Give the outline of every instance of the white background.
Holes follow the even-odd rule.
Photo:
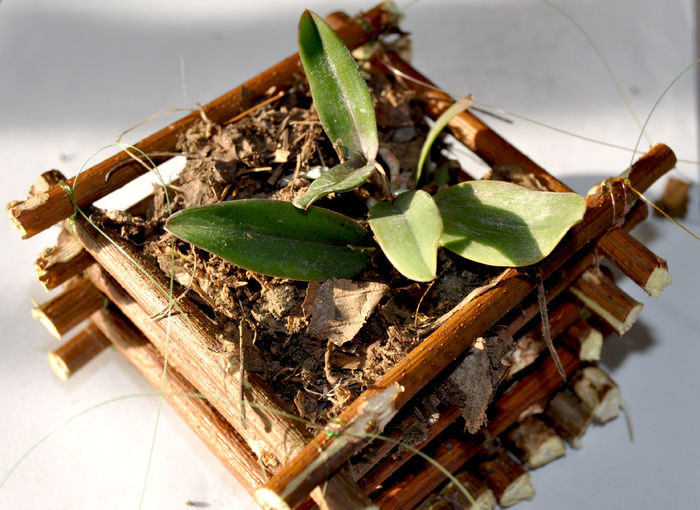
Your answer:
[[[22,198],[39,172],[55,167],[72,176],[92,152],[114,141],[120,132],[157,112],[207,102],[295,51],[296,22],[304,6],[325,14],[335,9],[353,11],[370,4],[356,1],[337,2],[139,1],[4,1],[0,5],[0,202]],[[652,220],[635,234],[668,261],[675,283],[654,301],[625,280],[622,285],[646,306],[638,323],[623,339],[610,339],[605,348],[603,363],[620,385],[632,412],[636,434],[632,443],[623,419],[589,430],[582,449],[532,474],[537,498],[520,509],[700,508],[700,453],[697,361],[700,357],[698,302],[700,245],[670,223]],[[640,132],[592,48],[570,22],[540,0],[421,1],[408,6],[403,27],[413,33],[415,67],[455,94],[473,93],[476,99],[587,136],[632,148]],[[67,382],[59,382],[47,368],[46,353],[59,345],[30,315],[31,300],[45,301],[47,296],[33,277],[32,264],[40,249],[54,242],[55,229],[24,242],[7,222],[0,222],[0,246],[2,351],[0,355],[0,478],[7,472],[36,441],[74,415],[115,397],[152,391],[116,353],[109,350]],[[157,399],[141,397],[104,405],[74,420],[32,451],[0,490],[0,508],[44,509],[138,508],[155,424]],[[639,117],[644,118],[665,86],[695,58],[694,10],[691,0],[566,1],[559,2],[589,32],[609,61]],[[142,508],[187,508],[188,500],[210,508],[253,508],[249,498],[167,406],[163,408]],[[486,118],[495,129],[548,170],[583,193],[595,182],[622,171],[631,154],[586,142],[520,121],[510,125]],[[680,158],[698,160],[696,76],[692,70],[667,95],[647,128],[652,141],[669,143]],[[133,142],[177,118],[171,114],[130,135]],[[698,187],[694,187],[689,226],[698,233]],[[697,165],[681,164],[677,172],[697,182]]]

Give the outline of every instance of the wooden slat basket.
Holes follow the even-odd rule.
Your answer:
[[[37,276],[48,290],[63,286],[61,293],[32,312],[59,338],[81,325],[78,333],[49,356],[54,371],[65,379],[111,343],[145,376],[263,508],[320,508],[334,509],[381,508],[489,508],[508,506],[535,494],[527,472],[565,454],[564,440],[575,449],[590,422],[604,423],[618,415],[622,399],[614,382],[596,364],[605,335],[628,331],[642,306],[616,286],[611,272],[599,264],[604,257],[647,292],[656,296],[669,281],[666,263],[627,233],[648,214],[645,206],[627,184],[642,192],[676,164],[671,149],[658,144],[633,164],[628,180],[612,179],[588,195],[585,219],[571,230],[554,252],[534,267],[504,270],[467,296],[401,360],[347,405],[339,416],[316,431],[288,416],[289,408],[256,372],[249,370],[241,377],[239,352],[226,343],[200,303],[191,297],[191,289],[176,288],[177,310],[164,316],[170,304],[168,277],[115,229],[106,228],[109,241],[80,215],[68,218],[147,171],[124,151],[65,181],[55,170],[41,175],[27,199],[7,205],[10,218],[25,239],[63,221],[57,244],[43,251],[36,262]],[[296,54],[135,145],[160,165],[175,152],[178,140],[201,119],[220,126],[273,102],[304,74]],[[571,190],[504,140],[468,110],[449,123],[453,136],[492,168],[496,177],[539,189],[561,192]],[[496,351],[500,362],[485,375],[494,377],[482,427],[464,421],[465,407],[443,402],[435,388],[446,380],[473,380]],[[327,19],[350,48],[356,48],[396,30],[394,15],[381,5],[352,19],[338,12]],[[387,50],[378,58],[393,71],[393,79],[410,88],[428,117],[437,118],[452,101],[394,52]],[[540,320],[542,299],[549,304],[549,327],[566,379],[565,383],[545,345]],[[128,210],[136,217],[153,202],[148,197]],[[446,478],[445,469],[457,477],[459,484]],[[474,507],[459,485],[475,499]],[[246,325],[234,324],[242,336]],[[418,449],[442,467],[416,453]],[[169,366],[163,382],[164,358]],[[507,339],[506,350],[496,350]],[[188,398],[194,393],[208,398]]]

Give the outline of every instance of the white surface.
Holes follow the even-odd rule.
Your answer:
[[[325,13],[340,7],[351,13],[369,2],[271,2],[177,1],[67,2],[6,0],[0,4],[0,105],[1,203],[23,197],[36,174],[55,166],[72,176],[93,151],[114,141],[121,131],[153,113],[214,98],[294,51],[297,18],[304,6]],[[668,259],[675,284],[654,301],[625,281],[625,288],[646,305],[638,325],[622,339],[607,343],[603,363],[620,385],[634,417],[636,438],[630,443],[623,418],[588,432],[581,451],[570,451],[564,460],[535,472],[536,499],[521,509],[648,508],[700,508],[700,444],[697,437],[700,407],[697,391],[698,328],[698,243],[669,223],[654,220],[637,233],[654,251]],[[639,132],[591,47],[569,22],[541,1],[423,1],[409,6],[403,26],[414,34],[414,65],[454,94],[474,93],[476,99],[588,136],[631,147]],[[55,230],[22,243],[8,222],[0,222],[1,249],[3,354],[0,358],[0,478],[42,436],[78,413],[114,397],[152,391],[114,352],[107,352],[67,382],[58,382],[48,369],[44,354],[58,345],[29,314],[30,302],[48,299],[33,277],[32,262],[41,248],[53,242]],[[0,507],[29,509],[138,508],[155,422],[157,399],[141,397],[104,405],[73,421],[31,452],[0,490]],[[570,1],[559,3],[586,28],[611,63],[640,118],[645,117],[665,85],[694,58],[694,13],[691,1]],[[142,508],[186,508],[189,500],[210,508],[251,508],[250,500],[192,433],[164,405]],[[619,173],[629,163],[629,154],[588,143],[519,121],[511,126],[486,118],[493,127],[547,169],[581,191],[603,177]],[[680,158],[697,159],[695,72],[690,72],[669,92],[648,127],[653,141],[669,143]],[[132,142],[177,118],[170,114],[129,135]],[[698,195],[695,187],[689,226],[698,232]],[[697,166],[685,164],[678,169],[697,182]],[[179,58],[184,61],[187,100],[183,99]]]

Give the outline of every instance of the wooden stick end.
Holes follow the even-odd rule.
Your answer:
[[[68,379],[72,374],[72,373],[69,367],[61,357],[55,352],[48,352],[48,359],[49,365],[54,374],[60,379],[64,381]]]
[[[591,362],[600,360],[602,352],[604,338],[602,333],[595,329],[591,328],[586,337],[581,340],[579,354],[579,358],[583,361],[587,361]]]
[[[278,494],[264,487],[259,489],[255,493],[255,501],[265,510],[292,510],[289,506]]]
[[[34,307],[31,312],[33,318],[39,320],[49,333],[51,333],[55,338],[60,339],[62,338],[62,335],[50,319],[40,307]]]
[[[19,201],[13,201],[7,204],[7,211],[10,222],[20,233],[22,239],[27,239],[28,237],[26,230],[18,218],[17,209],[22,206],[23,202]]]
[[[622,323],[616,329],[620,336],[629,331],[636,322],[643,308],[643,304],[637,303],[629,312]]]
[[[644,286],[644,290],[652,297],[658,297],[661,291],[672,284],[672,279],[667,267],[663,266],[659,266],[654,269]]]
[[[501,497],[498,502],[503,507],[508,507],[525,500],[529,500],[533,498],[535,494],[535,488],[531,482],[529,473],[525,472],[513,482],[506,490]]]

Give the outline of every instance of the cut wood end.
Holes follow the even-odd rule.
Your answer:
[[[7,204],[7,210],[8,216],[10,221],[20,233],[22,239],[28,238],[26,230],[19,220],[17,216],[16,209],[24,202],[17,201],[13,201]]]
[[[579,358],[583,361],[596,361],[600,360],[601,356],[604,338],[601,332],[596,329],[591,328],[586,337],[581,340],[579,354]]]
[[[524,465],[531,469],[543,466],[565,455],[566,449],[564,442],[554,429],[545,424],[540,418],[530,417],[508,433],[506,438],[513,446],[513,450]]]
[[[70,369],[63,359],[54,352],[48,352],[48,359],[49,365],[51,369],[58,378],[65,381],[73,374]]]
[[[617,417],[623,404],[621,392],[616,383],[602,370],[596,366],[591,366],[585,368],[575,375],[572,385],[573,391],[592,414],[594,420],[598,423],[604,423]]]
[[[51,334],[58,339],[62,339],[62,334],[58,330],[55,325],[44,312],[43,310],[38,307],[36,307],[31,310],[32,317],[40,321],[47,330]]]
[[[475,505],[470,509],[475,510],[495,510],[497,502],[496,498],[492,490],[488,489],[474,499]]]
[[[563,440],[558,436],[553,436],[543,442],[533,454],[533,455],[528,458],[525,464],[530,469],[538,468],[550,463],[566,454],[566,447]]]
[[[34,268],[35,275],[38,281],[40,282],[46,292],[51,290],[56,287],[51,285],[49,273],[43,268],[39,264],[35,263]]]
[[[40,282],[44,285],[45,290],[50,290],[46,288],[45,280],[47,279],[47,273],[42,267],[35,263],[34,266],[34,272],[37,279]]]
[[[616,418],[618,416],[623,403],[620,390],[617,387],[610,390],[600,403],[598,408],[593,411],[594,420],[598,423],[604,423]]]
[[[672,279],[667,267],[664,265],[655,268],[649,277],[643,289],[651,296],[656,298],[665,287],[672,285]]]
[[[521,501],[532,499],[535,494],[535,487],[532,485],[529,473],[524,473],[513,482],[504,492],[498,502],[501,506],[506,507],[511,506]]]
[[[264,487],[255,491],[255,500],[264,510],[291,510],[291,507],[278,495],[274,492]]]
[[[624,321],[619,325],[616,329],[620,336],[629,331],[636,321],[641,313],[644,304],[639,303],[631,309]]]

